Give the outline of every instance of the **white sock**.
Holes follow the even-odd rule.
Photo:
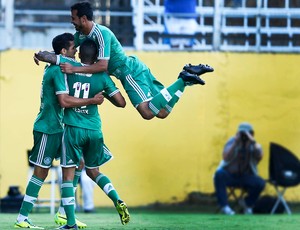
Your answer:
[[[63,215],[66,215],[64,208],[65,207],[60,206],[58,210],[59,213]]]
[[[28,217],[21,214],[19,214],[17,218],[17,222],[19,223],[25,221],[25,219],[29,218]]]

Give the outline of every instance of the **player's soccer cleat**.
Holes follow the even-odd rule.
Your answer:
[[[55,215],[54,219],[55,223],[56,223],[61,226],[64,225],[68,224],[67,223],[67,219],[66,215],[64,215],[59,212],[58,211]],[[84,223],[80,221],[76,218],[76,224],[79,229],[82,229],[87,227],[88,226]]]
[[[129,223],[130,219],[130,215],[126,204],[121,200],[118,200],[116,207],[117,210],[119,214],[120,218],[122,224],[124,225],[128,223]]]
[[[188,73],[187,71],[183,71],[179,74],[178,78],[181,78],[185,83],[185,85],[190,85],[199,84],[204,85],[205,83],[206,82],[201,79],[201,78],[194,74]]]
[[[194,74],[198,75],[198,76],[208,72],[213,72],[214,70],[213,68],[208,65],[202,65],[204,64],[195,65],[187,64],[182,68],[186,71],[192,74]]]
[[[14,228],[26,228],[39,229],[43,229],[45,228],[39,227],[37,226],[32,223],[31,222],[29,219],[26,219],[22,222],[17,222],[14,224]]]
[[[78,226],[76,224],[72,226],[65,225],[61,226],[58,228],[56,229],[71,229],[78,230]]]

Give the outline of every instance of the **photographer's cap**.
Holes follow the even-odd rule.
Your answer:
[[[243,133],[243,131],[246,132],[252,132],[254,131],[252,125],[250,123],[244,122],[242,124],[241,122],[238,128],[238,132],[242,131]]]

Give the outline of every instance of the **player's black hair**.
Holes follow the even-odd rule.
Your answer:
[[[71,11],[76,10],[77,10],[77,15],[79,18],[85,15],[89,21],[92,21],[93,19],[93,10],[91,4],[87,1],[82,1],[84,2],[75,3],[75,4],[71,6]]]
[[[52,46],[54,51],[56,55],[60,54],[60,53],[63,48],[68,49],[70,48],[70,42],[75,40],[73,34],[69,33],[62,33],[64,34],[57,35],[52,41]]]
[[[96,44],[93,40],[89,39],[86,39],[80,46],[79,50],[81,62],[85,63],[86,64],[90,64],[94,63],[97,59],[98,55],[98,49]]]

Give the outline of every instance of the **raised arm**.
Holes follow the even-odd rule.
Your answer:
[[[97,94],[92,98],[79,98],[73,97],[67,94],[61,94],[57,95],[60,105],[64,108],[79,107],[88,105],[95,104],[99,105],[103,103],[104,99],[102,92],[101,92]]]
[[[47,51],[39,51],[38,53],[34,53],[34,60],[37,65],[39,65],[39,61],[48,62],[46,63],[56,64],[57,60],[57,58],[55,54],[55,53]]]

